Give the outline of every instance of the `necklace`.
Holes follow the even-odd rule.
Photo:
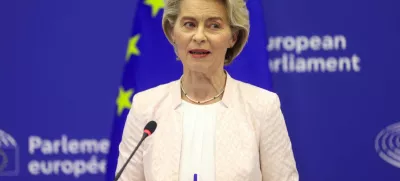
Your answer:
[[[206,100],[202,101],[199,101],[195,100],[189,96],[187,94],[183,87],[182,81],[182,77],[181,76],[180,83],[181,89],[183,93],[185,96],[186,97],[191,101],[199,104],[203,104],[211,101],[221,96],[224,91],[225,88],[219,93],[215,96]]]

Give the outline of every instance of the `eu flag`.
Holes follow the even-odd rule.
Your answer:
[[[106,180],[110,181],[114,178],[118,155],[118,147],[121,140],[123,129],[128,112],[131,106],[131,102],[134,94],[164,83],[179,79],[182,74],[182,64],[177,60],[172,46],[168,41],[163,32],[161,23],[164,4],[164,0],[139,0],[133,24],[133,30],[129,40],[126,55],[126,63],[123,73],[122,82],[119,88],[119,94],[116,101],[116,112],[110,141],[111,141],[107,170]],[[268,57],[266,49],[267,43],[263,10],[261,0],[251,0],[246,3],[250,14],[250,33],[248,42],[239,56],[226,69],[233,78],[270,90],[271,90],[271,79],[268,64]]]

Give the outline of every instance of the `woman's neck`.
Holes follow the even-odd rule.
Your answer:
[[[218,95],[220,93],[224,90],[226,79],[226,75],[224,70],[222,70],[210,74],[206,74],[198,72],[189,71],[185,71],[182,78],[182,85],[185,92],[186,92],[189,97],[197,101],[203,101],[211,98]],[[221,95],[217,100],[219,100],[223,96]],[[210,101],[209,103],[216,102],[214,101]],[[183,96],[184,99],[187,99],[184,95]]]

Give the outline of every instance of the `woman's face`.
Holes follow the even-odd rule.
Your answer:
[[[212,73],[223,69],[226,51],[234,45],[237,36],[232,34],[225,7],[221,0],[182,0],[180,6],[180,13],[174,26],[171,35],[176,47],[178,55],[183,64],[184,69],[204,73]]]

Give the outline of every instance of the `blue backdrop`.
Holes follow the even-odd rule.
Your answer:
[[[106,155],[109,143],[109,134],[111,129],[116,97],[123,67],[127,38],[130,34],[131,23],[134,13],[134,2],[129,0],[111,2],[107,1],[0,1],[0,90],[0,138],[6,137],[4,132],[13,137],[16,144],[12,144],[12,139],[0,139],[0,148],[5,154],[0,153],[0,181],[28,180],[35,181],[57,180],[61,181],[74,180],[104,180]],[[70,146],[65,148],[65,140],[69,140]],[[77,169],[72,169],[70,165],[75,165]],[[94,165],[95,161],[100,164]],[[83,168],[83,164],[88,167]]]
[[[264,3],[269,44],[267,49],[270,53],[270,69],[273,73],[274,88],[281,97],[283,111],[287,119],[289,132],[292,139],[301,180],[308,181],[335,181],[340,180],[353,181],[357,180],[370,181],[397,181],[400,177],[400,127],[385,128],[400,121],[399,105],[400,99],[400,78],[398,50],[400,39],[400,21],[399,2],[392,0],[381,1],[341,0],[329,1],[307,0],[298,1],[294,0],[266,0]],[[382,130],[385,136],[378,135]],[[383,155],[387,155],[387,159],[382,159]]]
[[[274,91],[279,94],[293,145],[301,181],[351,181],[355,180],[372,181],[397,181],[400,177],[400,117],[398,109],[400,85],[399,59],[397,55],[400,38],[400,3],[394,0],[378,1],[345,0],[327,1],[305,0],[263,0],[268,46],[264,47],[269,54],[269,69],[272,73]],[[0,1],[0,139],[0,180],[10,181],[19,180],[104,180],[106,155],[111,144],[108,139],[112,128],[116,108],[115,104],[124,71],[126,46],[132,33],[132,22],[137,1],[116,1],[112,3],[105,1],[24,1]],[[248,77],[237,74],[241,80],[256,81]]]

